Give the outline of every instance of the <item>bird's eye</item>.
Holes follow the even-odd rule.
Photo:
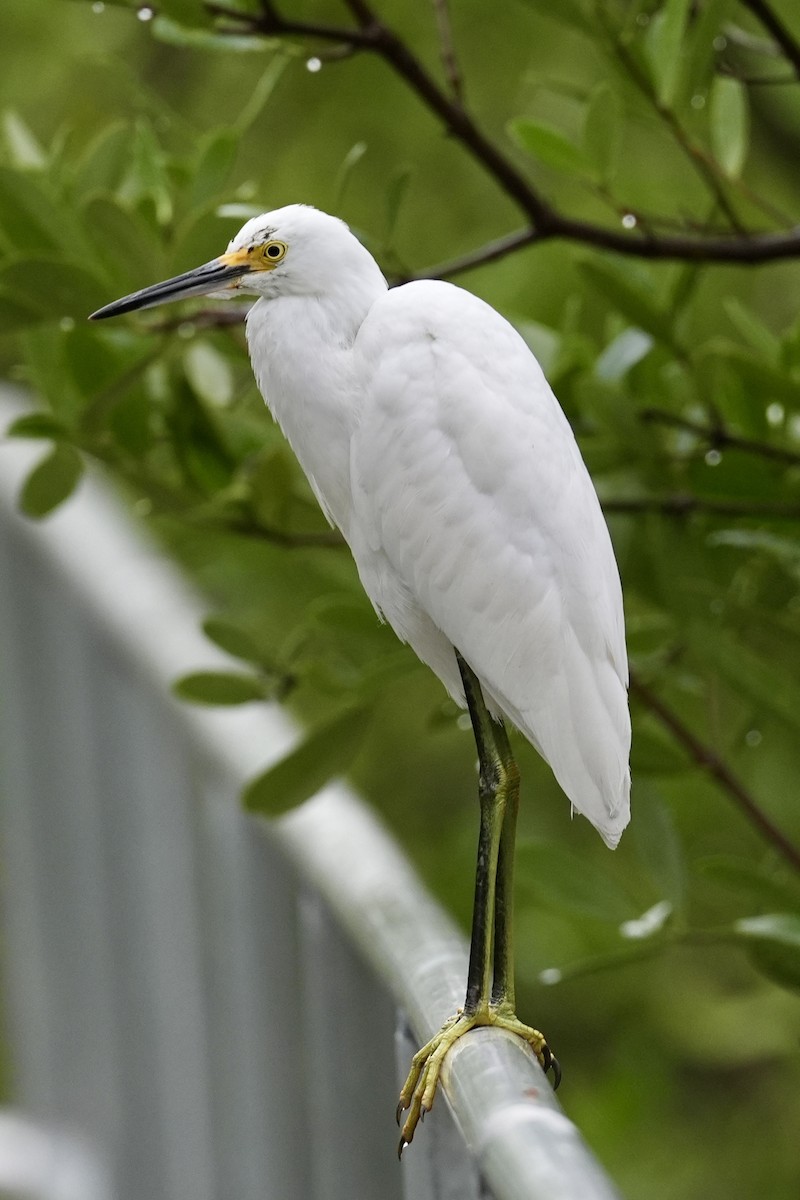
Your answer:
[[[283,242],[273,241],[266,244],[262,250],[262,257],[272,262],[278,262],[284,257],[287,247]]]

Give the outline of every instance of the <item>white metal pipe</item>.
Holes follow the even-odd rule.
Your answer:
[[[234,710],[205,710],[172,701],[168,690],[177,676],[199,668],[230,667],[230,660],[205,640],[198,627],[204,604],[134,526],[108,486],[91,472],[77,494],[45,522],[34,524],[15,513],[17,488],[37,456],[37,447],[13,441],[0,447],[0,519],[50,570],[112,646],[122,668],[164,706],[218,793],[227,791],[232,806],[242,783],[283,755],[299,734],[285,714],[272,705],[250,705]],[[344,786],[337,783],[274,824],[246,822],[247,838],[277,841],[307,883],[323,896],[336,920],[407,1017],[417,1039],[426,1040],[462,1001],[467,959],[466,940],[422,886],[413,868],[371,812]],[[461,1129],[480,1178],[496,1200],[611,1200],[617,1193],[561,1109],[531,1052],[518,1040],[498,1030],[480,1030],[461,1040],[448,1057],[443,1075],[444,1090]],[[435,1111],[405,1154],[410,1162],[440,1114]],[[2,405],[7,421],[13,405]],[[448,1173],[454,1181],[462,1164]]]

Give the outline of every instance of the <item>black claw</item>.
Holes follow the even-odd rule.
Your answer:
[[[553,1090],[556,1091],[560,1085],[562,1077],[562,1073],[560,1064],[557,1058],[551,1054],[550,1057],[550,1066],[552,1067],[553,1075]]]
[[[397,1106],[396,1111],[396,1122],[399,1128],[401,1118],[405,1108],[405,1105],[401,1099]]]
[[[542,1064],[543,1070],[545,1074],[550,1070],[553,1060],[553,1056],[547,1043],[545,1042],[541,1048]]]
[[[398,1154],[398,1160],[402,1160],[402,1155],[404,1150],[409,1143],[402,1135],[398,1145],[397,1156]]]

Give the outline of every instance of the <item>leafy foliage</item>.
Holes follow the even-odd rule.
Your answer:
[[[534,1011],[574,1079],[564,1099],[625,1188],[654,1199],[753,1193],[788,1200],[796,1189],[798,921],[796,780],[800,777],[800,290],[795,262],[746,269],[692,257],[647,261],[651,243],[674,236],[694,244],[768,231],[781,238],[795,221],[800,85],[750,83],[788,68],[745,4],[734,0],[567,0],[496,6],[450,0],[467,99],[491,141],[556,213],[578,219],[590,232],[477,264],[459,280],[508,314],[539,355],[575,429],[609,518],[624,580],[634,690],[634,822],[612,858],[583,822],[567,827],[564,798],[531,748],[517,741],[525,785],[519,864],[521,1012]],[[255,390],[238,312],[213,302],[150,312],[98,328],[84,317],[101,303],[215,256],[246,217],[288,200],[305,199],[346,217],[392,273],[405,276],[456,260],[530,220],[467,141],[445,137],[422,103],[369,51],[258,25],[259,5],[233,0],[242,20],[214,19],[200,0],[168,0],[150,22],[135,19],[133,3],[51,5],[44,23],[14,0],[12,31],[29,72],[8,68],[9,109],[0,125],[0,355],[5,373],[30,387],[38,406],[7,433],[44,442],[43,457],[22,490],[22,507],[41,519],[78,487],[86,458],[104,463],[141,514],[209,594],[208,638],[239,661],[230,672],[199,672],[176,685],[194,703],[234,703],[286,697],[311,728],[294,753],[253,784],[246,800],[255,811],[277,813],[345,770],[383,812],[441,896],[467,921],[475,830],[471,743],[437,684],[376,620],[349,562]],[[427,5],[379,6],[424,63],[437,64],[436,26]],[[45,93],[30,56],[63,62]],[[330,7],[309,0],[303,17],[326,24]],[[628,238],[614,255],[591,230]],[[775,6],[798,39],[791,4]],[[772,1151],[755,1159],[748,1150],[759,1137]]]

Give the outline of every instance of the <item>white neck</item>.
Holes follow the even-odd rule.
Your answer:
[[[362,398],[353,373],[352,343],[373,302],[386,290],[386,284],[376,266],[374,274],[355,280],[347,296],[282,295],[258,300],[247,316],[247,340],[256,381],[271,411],[291,445],[328,518],[346,533],[351,504],[350,473],[350,441]]]

